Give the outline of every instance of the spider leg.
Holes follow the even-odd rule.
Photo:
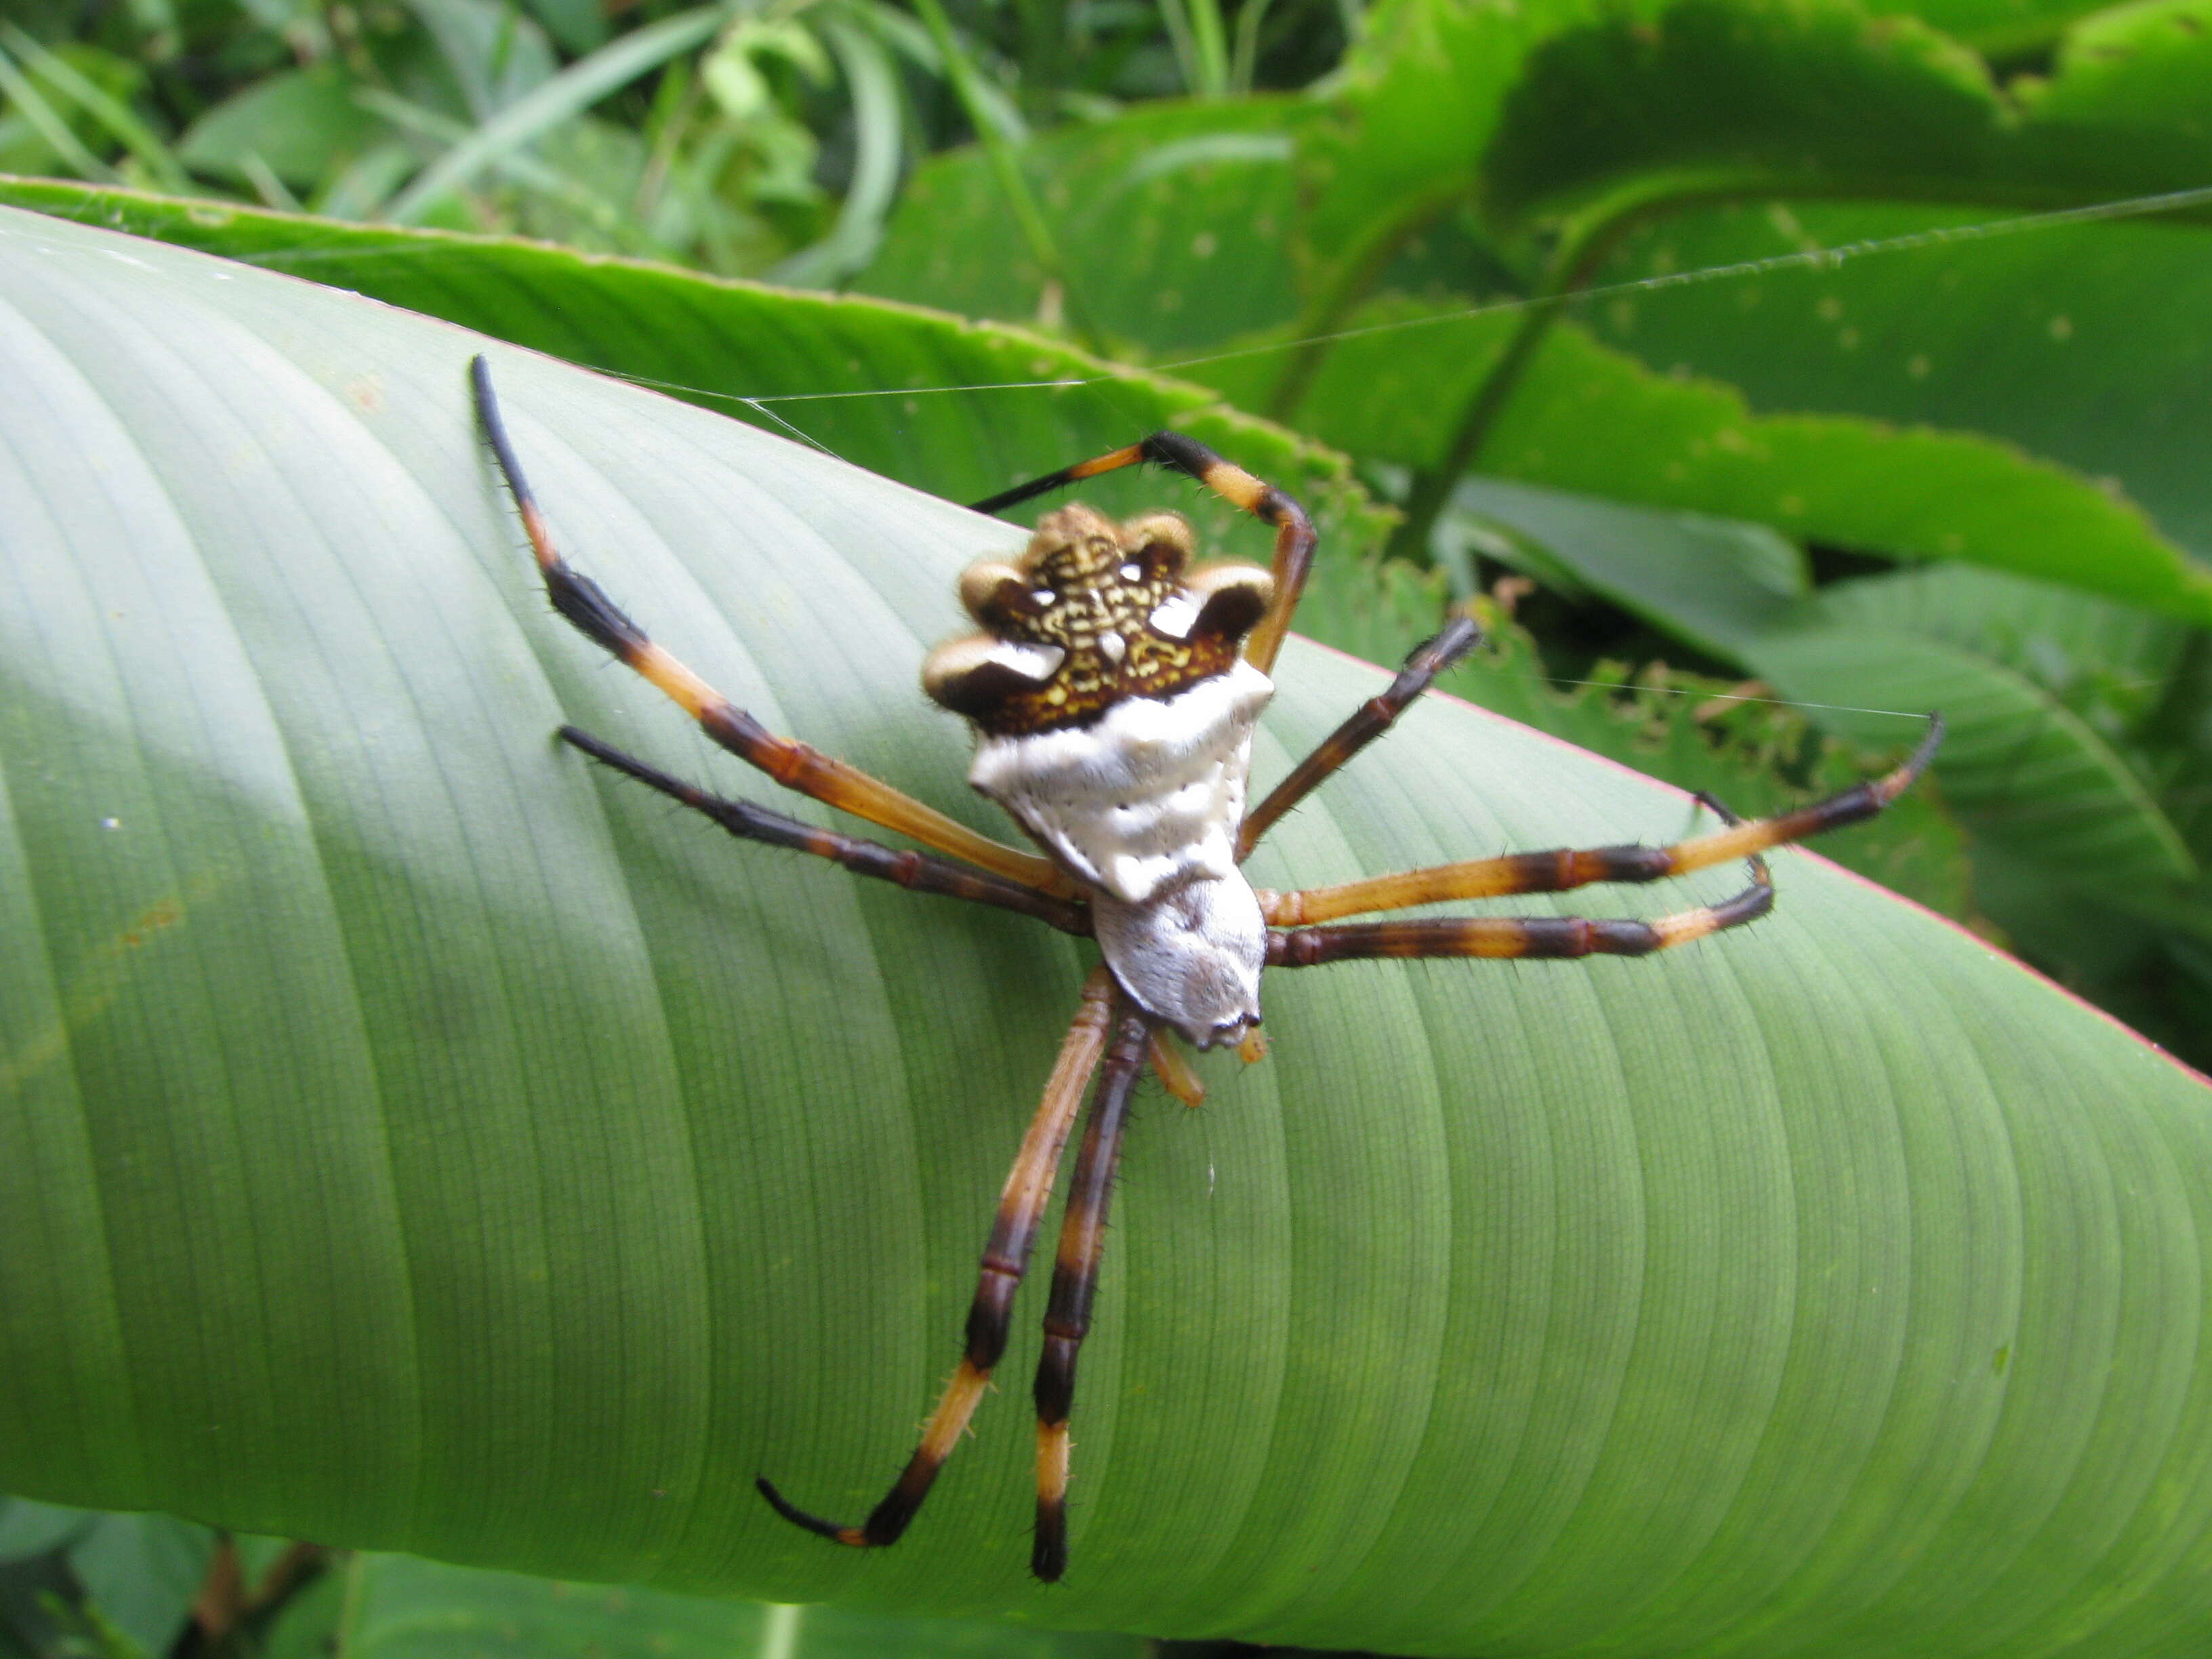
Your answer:
[[[1170,1095],[1188,1108],[1194,1109],[1203,1105],[1207,1093],[1203,1081],[1165,1030],[1155,1030],[1151,1040],[1151,1063],[1153,1071]]]
[[[1103,1244],[1106,1218],[1131,1097],[1150,1043],[1151,1021],[1126,1003],[1100,1078],[1071,1183],[1044,1325],[1045,1339],[1033,1389],[1037,1414],[1037,1496],[1031,1571],[1041,1581],[1056,1582],[1066,1566],[1065,1498],[1069,1471],[1068,1425],[1080,1346],[1087,1332]]]
[[[542,512],[527,484],[500,413],[485,357],[473,359],[471,376],[478,416],[515,503],[555,610],[577,630],[631,668],[684,709],[714,742],[773,777],[775,782],[1024,885],[1064,891],[1064,882],[1048,861],[989,839],[855,768],[801,742],[773,734],[651,639],[589,578],[574,570],[554,547]]]
[[[1432,902],[1525,893],[1565,891],[1595,883],[1644,883],[1676,876],[1759,853],[1875,816],[1912,784],[1929,765],[1944,732],[1941,715],[1930,715],[1928,732],[1905,762],[1887,774],[1821,800],[1770,818],[1744,821],[1718,809],[1731,822],[1721,830],[1662,848],[1632,845],[1514,854],[1416,869],[1328,887],[1260,896],[1263,915],[1272,926],[1296,926]]]
[[[1245,818],[1240,830],[1237,853],[1240,861],[1249,854],[1274,823],[1371,742],[1387,732],[1401,713],[1441,675],[1480,641],[1480,629],[1470,617],[1456,615],[1437,635],[1415,648],[1388,689],[1364,705],[1305,758]]]
[[[981,1264],[978,1284],[967,1320],[965,1352],[927,1425],[920,1443],[891,1489],[860,1526],[839,1525],[791,1504],[765,1477],[757,1478],[757,1488],[781,1516],[809,1531],[851,1547],[876,1547],[895,1543],[911,1522],[981,1400],[1007,1340],[1012,1303],[1031,1255],[1062,1151],[1105,1044],[1115,994],[1110,975],[1100,966],[1086,979],[1079,1006],[1043,1092],[1040,1105],[1010,1170]]]
[[[1348,959],[1467,957],[1509,958],[1575,958],[1595,954],[1643,956],[1754,921],[1771,909],[1774,895],[1765,860],[1751,854],[1752,884],[1728,900],[1649,921],[1573,917],[1430,918],[1297,928],[1268,935],[1267,965],[1297,968]]]
[[[1074,465],[971,504],[975,512],[991,514],[1076,482],[1130,465],[1151,462],[1185,473],[1230,502],[1276,529],[1273,569],[1274,592],[1267,611],[1247,637],[1245,657],[1264,672],[1272,668],[1300,598],[1312,561],[1317,537],[1307,514],[1292,497],[1232,464],[1198,441],[1171,431],[1161,431],[1123,448]]]
[[[836,863],[855,873],[889,881],[911,890],[945,896],[1020,912],[1068,933],[1088,936],[1092,931],[1086,907],[997,875],[927,854],[889,848],[878,843],[820,829],[751,802],[710,795],[573,726],[562,726],[559,734],[566,742],[603,763],[703,814],[736,837],[813,854]]]

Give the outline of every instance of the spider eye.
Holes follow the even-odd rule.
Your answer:
[[[1054,590],[1048,588],[1039,588],[1032,591],[1030,596],[1032,603],[1040,609],[1049,609],[1056,601],[1059,596]]]
[[[1146,574],[1141,563],[1133,561],[1124,563],[1120,568],[1119,574],[1124,581],[1133,583],[1142,580]]]

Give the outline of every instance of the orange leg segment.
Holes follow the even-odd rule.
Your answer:
[[[1928,733],[1904,763],[1881,777],[1790,812],[1765,819],[1733,823],[1720,830],[1669,847],[1624,846],[1592,849],[1563,849],[1477,860],[1399,872],[1330,887],[1260,895],[1263,915],[1274,927],[1301,927],[1351,915],[1477,897],[1569,890],[1594,883],[1644,883],[1674,877],[1761,852],[1873,817],[1904,792],[1927,769],[1943,735],[1941,716],[1931,716]]]
[[[1004,1187],[969,1314],[964,1355],[925,1427],[920,1443],[891,1489],[860,1526],[842,1525],[810,1514],[788,1502],[766,1477],[757,1478],[757,1488],[781,1516],[797,1525],[839,1543],[861,1548],[895,1543],[913,1520],[979,1403],[1006,1344],[1013,1296],[1026,1270],[1067,1138],[1105,1047],[1115,988],[1103,967],[1093,969],[1085,984],[1080,1003]]]
[[[1048,860],[990,839],[850,765],[799,741],[775,735],[647,636],[590,578],[574,571],[557,552],[503,424],[484,357],[477,356],[471,367],[477,414],[516,506],[555,609],[580,632],[643,677],[688,713],[712,740],[784,786],[1012,881],[1065,894],[1067,883]]]

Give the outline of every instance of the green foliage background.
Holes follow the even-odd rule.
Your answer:
[[[1394,662],[1455,603],[1478,605],[1493,642],[1449,684],[1458,696],[1751,812],[1843,786],[1911,741],[1915,711],[1942,708],[1954,728],[1930,787],[1824,852],[1992,939],[2199,1066],[2212,1062],[2212,5],[2196,0],[2089,6],[1770,0],[1227,5],[642,4],[138,0],[127,7],[14,8],[0,39],[0,200],[348,289],[672,391],[945,498],[964,500],[1166,423],[1193,432],[1310,499],[1329,538],[1302,629],[1376,663]],[[1989,1651],[2062,1652],[2156,1577],[2142,1562]],[[1947,1619],[1875,1599],[1860,1631],[1931,1653]],[[1177,498],[1232,552],[1261,540],[1210,503]],[[2198,1281],[2182,1274],[2146,1322],[2194,1322]],[[1121,510],[1158,495],[1158,481],[1115,478],[1096,495]],[[1238,1630],[1234,1597],[1174,1628]],[[2160,1446],[2186,1466],[2196,1419],[2182,1413]],[[2155,1620],[2101,1651],[2161,1651]],[[1526,1650],[1583,1651],[1560,1626]],[[1412,1645],[1461,1652],[1444,1622]],[[811,290],[777,295],[693,273]],[[935,1324],[961,1290],[932,1284]]]

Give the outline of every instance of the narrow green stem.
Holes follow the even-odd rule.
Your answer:
[[[1109,344],[1084,301],[1024,174],[1018,155],[986,107],[975,85],[974,67],[957,40],[939,0],[915,0],[916,8],[942,56],[952,88],[986,152],[995,177],[1030,249],[1048,283],[1057,287],[1068,325],[1084,348],[1100,356],[1112,356]]]
[[[1433,469],[1420,476],[1405,507],[1406,518],[1392,538],[1391,553],[1425,565],[1433,530],[1461,477],[1468,471],[1552,325],[1617,242],[1643,216],[1630,213],[1608,216],[1573,228],[1563,238],[1538,294],[1522,312],[1504,350],[1477,387],[1457,422],[1443,457]]]
[[[1347,261],[1337,266],[1337,274],[1316,303],[1302,313],[1296,325],[1297,337],[1280,378],[1268,394],[1262,412],[1277,421],[1290,422],[1334,344],[1334,336],[1352,310],[1367,295],[1396,252],[1467,193],[1467,182],[1455,179],[1449,186],[1423,195]]]
[[[1220,97],[1229,90],[1231,70],[1226,31],[1218,0],[1189,0],[1189,19],[1200,80],[1193,90],[1206,97]]]

